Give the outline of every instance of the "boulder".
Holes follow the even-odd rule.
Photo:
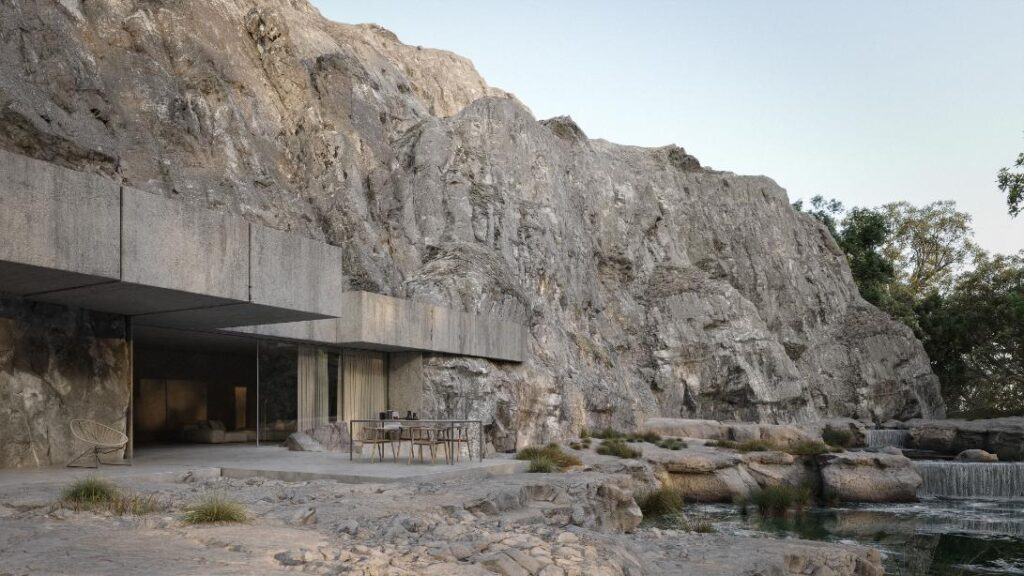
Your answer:
[[[955,460],[969,462],[998,462],[999,460],[998,455],[990,453],[986,451],[978,449],[970,449],[960,452],[955,458]]]
[[[1024,417],[1005,417],[999,418],[970,420],[954,419],[938,420],[916,419],[907,421],[905,425],[909,432],[908,445],[913,448],[936,451],[953,455],[969,449],[979,449],[1002,456],[1005,460],[1009,456],[1024,454]]]
[[[917,501],[917,491],[923,481],[909,459],[901,455],[881,453],[855,452],[847,452],[839,454],[826,454],[818,457],[818,462],[821,469],[822,490],[826,496],[849,502],[900,502]]]
[[[728,429],[720,422],[712,420],[669,418],[650,418],[641,425],[641,432],[653,432],[662,436],[692,438],[712,440],[721,440],[728,439]]]
[[[799,442],[813,442],[821,440],[820,435],[815,435],[795,425],[784,425],[762,424],[759,426],[761,439],[783,447],[790,446]]]
[[[662,476],[663,483],[678,489],[687,501],[712,502],[730,502],[737,496],[748,496],[760,486],[746,468],[741,457],[737,454],[702,449],[698,450],[692,449],[676,451],[644,448],[644,457],[665,472]]]
[[[325,448],[321,444],[305,433],[300,432],[296,432],[289,435],[284,444],[289,450],[294,451],[324,452]]]
[[[321,445],[324,450],[331,452],[348,452],[350,448],[350,436],[347,422],[341,421],[321,425],[306,432],[310,437]]]
[[[769,452],[750,452],[742,456],[744,466],[749,474],[761,488],[783,484],[795,487],[808,486],[815,488],[820,484],[817,472],[812,463],[784,452],[773,451]]]

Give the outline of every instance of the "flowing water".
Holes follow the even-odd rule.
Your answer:
[[[868,448],[875,448],[894,447],[901,448],[905,447],[908,434],[907,430],[879,429],[870,429],[865,431],[865,442]]]
[[[915,461],[913,465],[924,481],[917,494],[924,496],[938,496],[956,498],[997,498],[1024,499],[1024,462],[988,463],[937,461]]]
[[[860,544],[878,548],[883,554],[887,573],[903,576],[947,576],[1024,575],[1024,502],[1007,500],[966,500],[927,498],[918,503],[902,504],[848,505],[837,508],[818,508],[780,518],[763,518],[756,514],[742,515],[731,505],[688,505],[682,515],[659,522],[671,526],[701,520],[709,521],[718,532]]]

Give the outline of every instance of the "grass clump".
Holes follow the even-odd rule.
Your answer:
[[[529,472],[560,472],[582,463],[577,457],[563,452],[558,443],[551,443],[543,447],[528,447],[521,450],[515,455],[517,459],[530,461]]]
[[[664,449],[673,450],[679,450],[687,447],[687,444],[683,441],[679,439],[675,438],[668,438],[656,443],[656,445]]]
[[[142,516],[148,514],[166,511],[169,507],[167,503],[153,495],[132,494],[122,494],[109,503],[108,508],[112,513],[122,516]]]
[[[106,505],[114,501],[120,495],[117,487],[111,482],[97,478],[90,477],[74,481],[63,492],[62,499],[64,503],[80,506]]]
[[[627,435],[614,429],[609,427],[603,429],[592,433],[592,436],[595,438],[607,440],[612,439],[624,439]]]
[[[685,523],[685,527],[688,531],[698,533],[703,533],[705,534],[718,532],[708,520],[698,520]]]
[[[598,454],[615,456],[626,459],[631,459],[640,457],[643,454],[638,450],[627,445],[624,439],[620,438],[614,438],[612,439],[606,439],[595,449]]]
[[[835,448],[828,445],[823,442],[815,440],[801,440],[792,444],[785,451],[793,455],[800,456],[814,456],[837,451],[842,453],[843,448]]]
[[[676,514],[682,510],[684,502],[683,496],[681,491],[674,488],[664,486],[657,489],[651,490],[638,495],[637,502],[644,516],[650,518],[672,514]]]
[[[74,482],[63,490],[60,506],[77,511],[85,510],[104,511],[121,516],[140,516],[151,513],[164,511],[169,507],[167,503],[153,495],[147,495],[121,491],[117,486],[108,481],[96,478],[85,478]]]
[[[834,428],[827,425],[822,433],[822,438],[825,443],[831,446],[846,448],[850,447],[853,443],[854,439],[853,433],[847,429]]]
[[[781,484],[780,485],[768,486],[752,494],[750,498],[750,504],[754,506],[762,516],[781,516],[791,511],[803,511],[811,502],[813,494],[809,488],[804,486],[798,488],[789,485]]]
[[[244,522],[249,518],[242,504],[230,499],[226,495],[219,493],[210,493],[203,496],[200,500],[186,508],[184,519],[187,523],[194,524],[229,522],[235,523]]]

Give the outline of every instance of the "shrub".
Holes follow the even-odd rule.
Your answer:
[[[623,439],[618,438],[603,440],[601,444],[596,449],[596,453],[604,455],[611,455],[628,459],[641,457],[642,453],[638,450],[627,445]]]
[[[220,493],[208,493],[185,510],[185,521],[191,524],[226,522],[245,522],[247,518],[246,510],[241,504]]]
[[[741,515],[746,516],[748,513],[750,503],[748,498],[744,495],[737,495],[739,494],[733,496],[733,504],[736,506],[737,510]]]
[[[589,439],[590,437],[590,433],[588,429],[585,428],[580,431],[580,438],[583,439]]]
[[[681,511],[684,503],[682,492],[675,488],[663,486],[659,488],[642,493],[637,497],[637,502],[642,512],[645,517],[654,517],[677,513]]]
[[[75,481],[63,490],[62,500],[73,505],[87,505],[108,504],[117,498],[119,493],[117,487],[108,481],[92,477]]]
[[[835,446],[844,448],[848,448],[852,445],[854,438],[853,434],[850,430],[833,428],[827,425],[822,433],[822,438],[825,443],[831,446]]]
[[[569,445],[570,448],[574,450],[581,450],[583,447],[581,443],[577,442],[571,442]]]
[[[820,441],[814,440],[802,440],[794,443],[788,448],[785,451],[793,455],[802,456],[813,456],[834,451],[842,451],[842,448],[834,449]]]
[[[562,451],[558,444],[552,443],[542,448],[536,447],[528,447],[521,450],[516,454],[516,458],[522,460],[529,460],[531,463],[529,471],[534,472],[557,471],[563,471],[571,467],[581,464],[580,460],[574,456],[566,453]],[[546,467],[550,467],[550,470],[542,470]]]
[[[591,446],[591,440],[588,436],[588,438],[583,439],[582,443],[583,447],[589,449]]]
[[[631,441],[641,442],[646,442],[650,443],[655,444],[662,440],[662,437],[657,433],[648,431],[646,432],[634,434],[630,436]]]

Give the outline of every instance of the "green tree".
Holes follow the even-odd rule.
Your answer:
[[[883,306],[890,286],[895,276],[895,269],[892,263],[882,255],[882,249],[886,244],[890,235],[890,229],[885,215],[875,210],[863,208],[854,208],[848,212],[842,220],[836,240],[847,256],[851,271],[862,297],[876,306]]]
[[[792,204],[796,210],[806,212],[825,224],[832,236],[837,239],[839,222],[844,212],[844,207],[842,203],[835,199],[826,199],[820,195],[816,195],[810,199],[810,207],[805,210],[803,200],[799,199]]]
[[[1016,217],[1024,207],[1024,152],[1018,155],[1015,163],[1012,168],[1002,168],[997,175],[997,183],[998,187],[1007,197],[1008,210],[1011,216]]]
[[[974,268],[961,274],[948,296],[933,293],[922,299],[916,309],[925,347],[942,385],[943,394],[951,412],[969,416],[992,416],[1024,413],[1024,252],[1014,256],[978,256]]]
[[[898,281],[906,285],[912,293],[923,297],[933,291],[944,293],[950,289],[958,272],[971,265],[980,250],[974,242],[970,214],[956,210],[956,204],[952,201],[937,201],[918,208],[906,202],[891,203],[881,207],[887,218],[890,232],[883,254],[895,267]]]

